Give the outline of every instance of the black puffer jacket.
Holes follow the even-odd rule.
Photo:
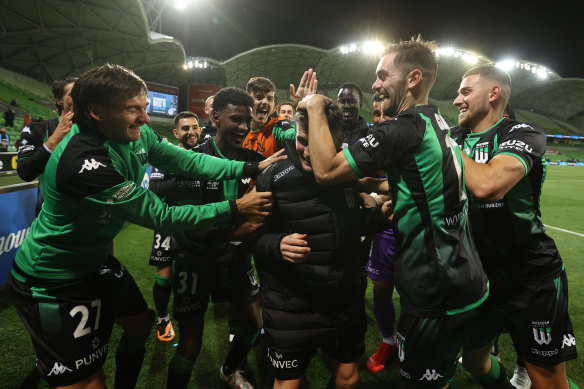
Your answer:
[[[287,140],[285,146],[288,158],[273,165],[257,177],[256,184],[258,191],[272,191],[274,196],[272,214],[266,222],[268,231],[257,240],[254,247],[255,263],[260,277],[262,309],[265,329],[270,345],[281,348],[313,347],[331,331],[350,328],[354,331],[365,331],[364,296],[366,281],[362,265],[358,259],[360,236],[388,228],[387,219],[383,217],[380,207],[365,209],[354,185],[350,183],[333,186],[319,186],[312,175],[305,172],[302,168],[292,140]],[[289,263],[282,258],[279,245],[283,236],[294,232],[308,234],[307,240],[311,251],[306,261],[302,263]]]

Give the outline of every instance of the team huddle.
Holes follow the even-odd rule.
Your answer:
[[[373,281],[373,308],[383,339],[378,351],[367,359],[367,370],[376,374],[394,354],[399,357],[401,381],[404,388],[446,388],[452,382],[458,362],[485,388],[579,388],[566,375],[566,361],[577,358],[574,335],[568,311],[568,283],[560,254],[541,222],[539,202],[545,174],[545,133],[509,117],[510,76],[494,65],[467,70],[452,103],[460,110],[457,126],[451,128],[428,98],[437,74],[436,44],[416,37],[387,48],[376,69],[371,127],[358,115],[364,100],[359,85],[348,82],[339,87],[337,103],[317,93],[317,74],[309,68],[275,115],[275,85],[264,76],[250,79],[245,90],[227,86],[206,101],[209,122],[202,129],[194,112],[180,112],[173,121],[177,147],[148,127],[146,84],[135,73],[118,65],[104,65],[75,78],[56,82],[53,91],[60,119],[23,128],[17,173],[28,180],[39,178],[39,212],[15,258],[9,279],[17,311],[33,339],[39,373],[51,386],[71,388],[106,388],[103,367],[114,322],[124,330],[115,351],[115,388],[134,388],[141,370],[147,341],[156,320],[158,340],[171,341],[176,336],[167,307],[174,294],[172,318],[178,325],[178,347],[168,366],[167,388],[187,388],[203,340],[205,312],[210,299],[229,302],[230,349],[218,373],[232,388],[253,388],[240,369],[253,345],[260,349],[259,363],[266,364],[277,388],[300,388],[310,360],[320,348],[336,362],[332,379],[337,388],[356,388],[360,380],[359,361],[365,351],[367,277]],[[113,240],[126,221],[155,230],[150,264],[158,268],[152,290],[156,312],[148,306],[132,275],[116,257]],[[527,384],[511,379],[492,349],[500,333],[509,332]],[[148,164],[154,166],[149,189],[140,186]],[[401,314],[397,321],[392,299],[394,286],[400,297]]]

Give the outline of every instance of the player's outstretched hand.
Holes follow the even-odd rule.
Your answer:
[[[317,90],[318,80],[317,82],[316,73],[313,69],[309,69],[304,72],[299,83],[297,91],[294,86],[294,84],[290,84],[290,100],[295,108],[301,100],[308,95],[315,94]]]
[[[283,258],[287,261],[294,263],[300,263],[305,261],[308,257],[310,250],[308,246],[308,242],[305,240],[308,235],[304,234],[292,233],[294,234],[287,235],[283,237],[280,243],[280,248]]]
[[[281,149],[272,155],[261,162],[259,163],[258,168],[260,172],[262,171],[270,165],[283,159],[286,159],[287,157],[286,155],[282,155],[285,149]]]
[[[250,216],[258,216],[265,217],[269,216],[272,203],[272,192],[258,192],[254,189],[239,199],[236,200],[236,203],[239,215]]]

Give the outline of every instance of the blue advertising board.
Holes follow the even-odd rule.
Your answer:
[[[30,229],[30,226],[35,217],[35,209],[37,193],[37,189],[36,184],[30,184],[14,185],[0,189],[0,285],[5,283],[17,251]]]

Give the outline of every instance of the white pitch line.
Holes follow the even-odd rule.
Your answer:
[[[557,230],[568,233],[576,235],[582,237],[584,237],[584,234],[580,233],[565,229],[552,226],[548,225],[545,225],[546,228],[549,228]]]

